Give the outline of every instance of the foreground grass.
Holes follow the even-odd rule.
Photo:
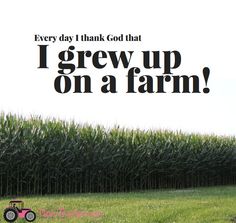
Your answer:
[[[219,223],[232,223],[231,219],[236,216],[236,187],[230,186],[224,187],[202,188],[182,190],[170,190],[156,191],[108,194],[93,194],[59,195],[31,197],[18,197],[25,202],[25,207],[30,207],[38,214],[36,222],[50,222],[54,223],[58,222],[77,223],[119,223],[175,223],[206,223],[210,222]],[[64,208],[67,211],[73,211],[73,210],[89,212],[101,212],[103,215],[99,217],[83,217],[79,218],[75,217],[65,218],[46,218],[39,215],[41,209],[45,210],[56,211],[60,208]],[[11,198],[1,198],[0,203],[0,209],[2,213]],[[4,222],[1,215],[0,222]],[[22,219],[17,222],[24,222]]]

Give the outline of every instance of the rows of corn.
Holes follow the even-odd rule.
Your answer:
[[[97,192],[111,192],[152,189],[159,188],[179,188],[203,186],[232,184],[236,184],[236,137],[226,137],[190,134],[184,134],[180,132],[162,131],[152,131],[130,130],[115,128],[108,130],[101,127],[82,126],[72,122],[66,122],[55,120],[46,120],[35,117],[28,119],[12,115],[0,114],[0,195],[41,194],[64,193]]]

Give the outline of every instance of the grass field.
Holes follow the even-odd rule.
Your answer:
[[[202,223],[215,222],[213,223],[235,222],[231,220],[236,216],[236,187],[231,186],[221,187],[203,188],[180,190],[170,190],[124,193],[100,194],[92,194],[58,195],[26,197],[18,197],[25,202],[25,207],[31,207],[37,214],[37,219],[35,222],[60,222],[75,223],[79,222],[116,223],[120,222],[139,223]],[[1,198],[0,205],[0,209],[2,213],[11,198]],[[57,216],[46,217],[43,209],[57,214]],[[83,216],[78,218],[75,213],[76,211],[83,215],[89,215],[98,214],[98,216]],[[0,222],[4,222],[3,217],[1,217]],[[63,213],[57,209],[64,209]],[[17,222],[24,222],[22,219]]]

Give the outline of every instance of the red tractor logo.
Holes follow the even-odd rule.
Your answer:
[[[36,218],[36,214],[32,210],[28,208],[24,208],[24,204],[23,201],[17,200],[13,200],[9,202],[9,207],[7,207],[4,211],[4,216],[3,214],[4,219],[8,222],[14,222],[19,216],[19,218],[23,218],[27,221],[29,222],[33,222]]]

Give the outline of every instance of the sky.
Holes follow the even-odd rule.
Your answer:
[[[235,1],[231,0],[225,1],[221,0],[211,1],[189,1],[185,0],[175,1],[168,0],[164,1],[126,1],[122,0],[114,2],[108,0],[94,1],[48,1],[44,0],[38,1],[23,0],[21,1],[4,1],[0,3],[1,12],[0,59],[1,63],[0,82],[0,111],[29,117],[33,115],[45,118],[57,118],[69,121],[73,120],[83,124],[102,125],[109,128],[116,125],[127,128],[180,130],[184,132],[194,132],[204,134],[231,135],[236,136],[236,107],[235,103],[236,89],[235,54],[236,50],[235,7]],[[54,86],[55,79],[58,75],[59,52],[67,50],[70,45],[74,46],[76,51],[84,51],[89,50],[93,53],[99,50],[108,51],[134,51],[129,68],[138,66],[141,70],[140,75],[153,75],[154,87],[156,83],[155,75],[163,75],[164,58],[163,51],[178,51],[181,55],[181,63],[179,67],[173,70],[173,75],[199,75],[201,93],[180,93],[174,94],[170,91],[164,94],[158,93],[146,93],[126,94],[128,69],[123,68],[113,69],[108,58],[101,60],[109,64],[103,69],[97,69],[93,67],[91,59],[87,58],[88,69],[76,69],[70,76],[73,88],[73,75],[90,75],[93,93],[73,93],[73,90],[65,94],[61,94],[55,91]],[[113,35],[118,36],[122,34],[141,35],[142,39],[140,42],[128,42],[124,41],[116,42],[109,41],[99,42],[62,42],[58,41],[54,43],[46,42],[36,42],[34,36],[38,34],[44,36],[77,35]],[[142,51],[160,51],[161,68],[148,70],[142,67]],[[101,93],[101,78],[106,75],[112,75],[116,77],[118,93]],[[48,44],[47,60],[49,69],[38,69],[39,63],[39,44]],[[210,73],[207,86],[211,91],[207,94],[202,93],[205,83],[202,72],[204,67],[209,67]],[[137,78],[134,86],[139,87]],[[167,85],[167,89],[171,89],[171,85]]]

